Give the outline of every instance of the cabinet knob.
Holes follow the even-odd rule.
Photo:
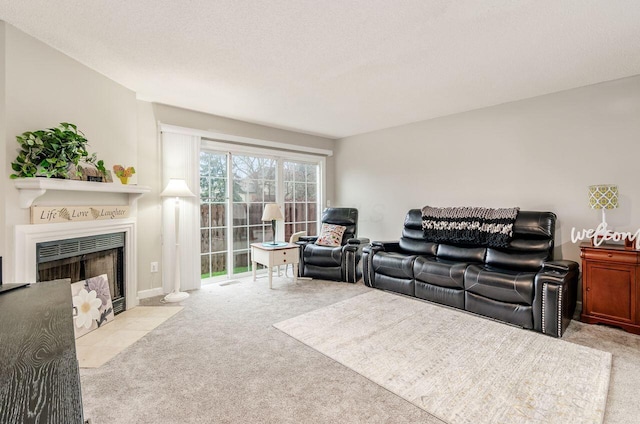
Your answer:
[[[286,262],[286,259],[284,259],[283,262]]]
[[[606,256],[611,257],[614,255],[612,253],[607,253],[609,254]]]
[[[587,292],[591,290],[590,286],[589,288],[588,286],[586,289]]]
[[[283,251],[283,255],[286,255],[287,254],[286,250],[284,253]]]

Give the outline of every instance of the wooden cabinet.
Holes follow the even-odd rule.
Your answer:
[[[640,334],[640,251],[626,249],[622,246],[612,245],[591,246],[590,244],[581,244],[582,270],[582,280],[583,308],[581,320],[588,323],[602,323],[617,326],[636,334]]]

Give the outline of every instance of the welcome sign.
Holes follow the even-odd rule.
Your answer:
[[[31,224],[43,224],[67,222],[92,221],[96,220],[121,219],[129,217],[129,206],[36,206],[31,206]]]
[[[602,222],[596,229],[585,229],[578,231],[574,226],[571,231],[571,239],[573,243],[586,239],[592,239],[594,246],[599,246],[603,243],[610,240],[613,241],[626,241],[625,245],[632,246],[635,239],[635,249],[640,251],[640,228],[635,233],[627,232],[617,232],[608,229],[606,222]]]

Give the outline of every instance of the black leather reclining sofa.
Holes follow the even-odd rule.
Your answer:
[[[513,236],[506,248],[495,248],[471,245],[436,243],[426,239],[422,226],[422,213],[420,209],[411,209],[406,216],[401,239],[396,242],[373,242],[363,250],[363,278],[367,286],[400,293],[472,312],[556,337],[561,337],[572,318],[575,309],[578,274],[577,262],[563,260],[553,261],[554,239],[556,216],[550,212],[519,211],[513,226]]]

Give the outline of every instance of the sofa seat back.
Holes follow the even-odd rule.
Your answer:
[[[405,218],[404,225],[401,238],[399,240],[399,246],[402,252],[419,255],[435,256],[439,244],[426,240],[422,226],[422,217],[420,209],[412,209],[407,214]]]
[[[324,223],[344,226],[345,230],[343,234],[342,245],[345,245],[349,239],[356,238],[357,236],[358,208],[327,208],[322,211],[321,222]]]
[[[520,211],[514,223],[513,230],[513,236],[508,246],[503,248],[486,247],[474,245],[467,245],[440,243],[434,243],[426,238],[422,229],[422,214],[420,209],[412,209],[406,214],[402,235],[399,241],[400,250],[408,254],[412,254],[437,257],[441,259],[473,263],[483,263],[493,267],[517,270],[536,271],[541,269],[543,261],[553,260],[554,237],[556,216],[550,212]]]

